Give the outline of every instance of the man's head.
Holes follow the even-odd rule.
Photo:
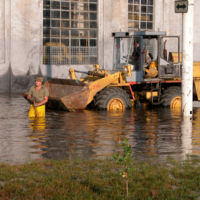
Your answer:
[[[139,47],[140,45],[141,44],[137,41],[135,42],[134,43],[134,47]]]
[[[41,77],[37,77],[35,80],[35,85],[37,86],[41,86],[43,82],[43,78]]]
[[[35,81],[42,82],[43,82],[43,78],[41,77],[37,77],[35,80]]]

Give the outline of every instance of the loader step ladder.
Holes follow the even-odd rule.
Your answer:
[[[160,105],[161,91],[161,82],[160,81],[156,83],[152,83],[151,81],[151,97],[152,105]],[[154,92],[158,92],[158,95],[154,96],[153,93]]]

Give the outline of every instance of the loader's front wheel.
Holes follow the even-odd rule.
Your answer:
[[[169,107],[173,109],[176,108],[181,108],[181,87],[175,86],[171,86],[173,87],[170,87],[165,91],[161,97],[161,102],[164,107]]]
[[[122,111],[126,109],[130,109],[131,107],[131,103],[130,99],[128,95],[123,89],[116,87],[108,87],[99,92],[95,98],[94,105],[97,110],[102,110],[113,111],[120,110]]]

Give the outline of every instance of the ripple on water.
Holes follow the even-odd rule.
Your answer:
[[[28,115],[29,105],[21,94],[0,94],[0,162],[6,162],[11,164],[20,163],[49,158],[54,159],[62,159],[70,157],[75,158],[79,157],[85,159],[92,158],[104,158],[112,155],[118,152],[123,152],[120,146],[125,138],[129,138],[135,157],[143,159],[149,156],[156,156],[161,159],[169,156],[173,156],[177,158],[184,158],[187,153],[191,154],[200,155],[200,130],[199,126],[200,114],[200,108],[194,108],[193,121],[182,120],[180,110],[171,110],[168,108],[156,108],[152,109],[140,108],[124,111],[126,112],[98,112],[91,110],[87,110],[80,112],[72,113],[59,111],[47,110],[46,114],[46,118],[32,119],[28,119]]]

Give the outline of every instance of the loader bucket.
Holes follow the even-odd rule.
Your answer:
[[[43,85],[46,86],[49,91],[49,100],[47,104],[47,108],[70,111],[72,112],[78,110],[82,110],[86,108],[89,95],[89,87],[84,83],[78,80],[64,79],[50,79]]]
[[[73,112],[78,110],[82,110],[86,108],[90,91],[88,85],[78,80],[64,79],[51,79],[46,82],[45,82],[44,86],[49,90],[49,99],[47,104],[46,105],[47,108],[59,110],[63,110]]]

